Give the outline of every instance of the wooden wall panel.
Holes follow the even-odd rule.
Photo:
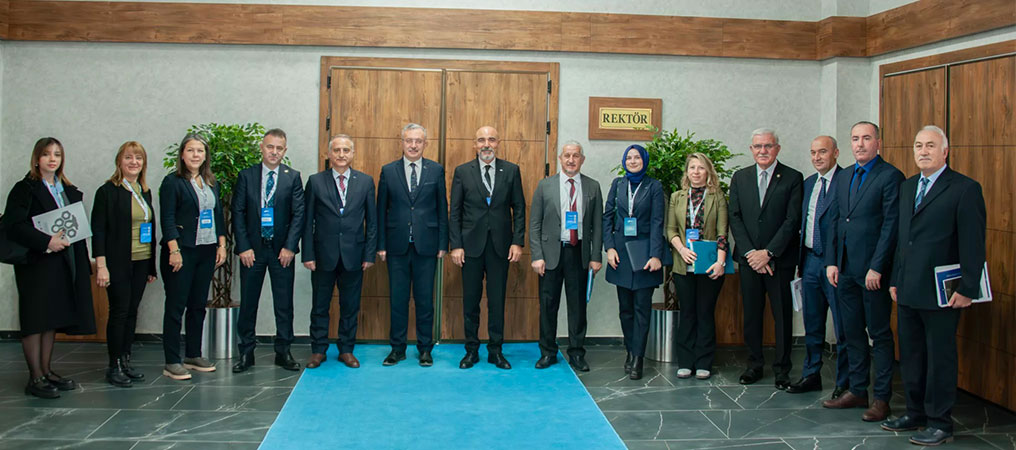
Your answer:
[[[1005,57],[949,66],[949,135],[950,145],[954,147],[974,145],[979,146],[987,146],[1016,145],[1016,73],[1016,56]]]
[[[739,272],[732,275],[726,275],[722,289],[718,297],[715,318],[717,338],[717,344],[722,345],[739,346],[744,345],[743,320],[743,305],[740,291]],[[767,302],[764,313],[763,345],[775,345],[775,327],[771,308]]]
[[[1011,232],[1015,231],[1012,205],[1016,196],[1016,183],[1006,182],[999,178],[999,170],[1003,174],[1016,174],[1016,146],[1006,147],[977,147],[953,146],[950,148],[949,163],[951,168],[980,182],[983,192],[987,211],[987,228],[1000,231]]]
[[[837,16],[824,19],[817,23],[816,40],[816,59],[821,60],[834,57],[862,57],[867,56],[866,49],[866,17],[841,17]]]
[[[816,22],[804,22],[734,19],[724,19],[723,24],[723,47],[721,56],[754,58],[761,57],[784,59],[816,60]]]
[[[867,17],[867,55],[872,56],[940,41],[1003,27],[1016,23],[1016,8],[1011,0],[922,0]]]
[[[883,146],[889,148],[902,147],[912,150],[915,135],[924,125],[935,124],[944,128],[946,121],[946,97],[945,68],[940,68],[882,78],[881,87],[881,119]]]
[[[10,2],[9,0],[0,0],[0,39],[8,39],[9,24],[10,18],[9,12]]]
[[[1001,380],[1011,380],[1013,375],[1016,371],[1016,355],[992,348],[985,348],[980,342],[958,337],[957,341],[958,349],[958,387],[1011,410],[1016,403],[1016,384]]]

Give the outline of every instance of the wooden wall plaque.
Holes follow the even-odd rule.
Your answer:
[[[601,97],[589,97],[589,107],[588,140],[651,140],[653,133],[650,128],[661,129],[662,120],[662,99]]]

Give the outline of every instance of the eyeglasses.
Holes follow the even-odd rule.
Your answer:
[[[752,146],[751,144],[751,149],[758,151],[763,149],[767,150],[771,150],[775,148],[776,144],[753,144]]]

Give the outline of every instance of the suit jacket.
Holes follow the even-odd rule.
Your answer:
[[[165,176],[159,189],[160,207],[161,217],[160,221],[163,237],[161,242],[164,246],[169,240],[177,240],[179,247],[195,248],[199,214],[199,205],[197,196],[190,181],[171,172]],[[212,188],[215,198],[215,205],[213,209],[215,232],[216,236],[226,236],[226,231],[220,194],[220,183],[216,183]]]
[[[281,163],[276,170],[276,182],[274,196],[273,250],[278,251],[284,248],[299,253],[299,241],[303,234],[304,224],[304,189],[300,172]],[[235,241],[234,253],[239,254],[253,248],[253,243],[261,243],[261,211],[264,188],[262,181],[263,164],[259,163],[241,171],[238,175],[231,204],[233,233]]]
[[[679,274],[687,274],[687,265],[677,251],[670,243],[674,237],[680,237],[683,241],[685,237],[688,212],[688,191],[683,189],[672,193],[669,203],[666,221],[666,236],[667,240],[665,244],[671,251],[673,259],[673,272]],[[700,240],[717,240],[718,236],[726,236],[728,232],[728,206],[725,196],[721,193],[717,195],[706,191],[703,215],[704,219]]]
[[[734,239],[734,257],[740,264],[748,264],[744,255],[751,250],[767,250],[773,254],[773,267],[792,268],[797,264],[800,253],[799,246],[801,241],[797,235],[800,231],[803,177],[801,173],[777,161],[761,206],[758,201],[759,195],[757,169],[755,164],[738,170],[733,176],[730,187],[729,218],[731,233]]]
[[[663,226],[664,222],[664,195],[661,182],[647,176],[642,181],[635,194],[634,208],[632,216],[636,218],[637,226],[637,236],[624,236],[624,218],[629,217],[628,196],[629,184],[625,176],[613,179],[606,201],[602,217],[603,243],[605,249],[615,249],[620,259],[617,269],[607,266],[606,279],[611,284],[633,290],[659,286],[663,281],[663,269],[653,272],[646,270],[632,271],[630,260],[625,243],[629,241],[649,239],[649,256],[659,258],[664,265],[668,264],[668,254],[664,242]]]
[[[132,210],[135,202],[133,194],[122,185],[115,185],[107,181],[96,192],[91,215],[93,258],[105,257],[108,270],[111,275],[126,275],[132,260],[133,234],[133,225]],[[151,189],[141,194],[150,211],[149,218],[152,225],[152,236],[150,246],[152,254],[148,270],[149,275],[156,276],[156,244],[155,217]]]
[[[305,191],[305,214],[303,262],[315,261],[317,270],[333,271],[341,258],[345,270],[352,271],[360,270],[363,262],[374,263],[377,244],[377,220],[375,208],[375,189],[372,177],[362,172],[349,168],[346,202],[340,214],[340,200],[332,169],[327,169],[309,177]]]
[[[531,208],[529,237],[533,261],[545,259],[546,269],[552,270],[558,267],[562,246],[561,242],[562,220],[561,216],[562,202],[560,190],[561,174],[557,173],[540,181],[533,197]],[[602,261],[602,217],[603,205],[602,194],[598,182],[587,176],[580,174],[582,197],[582,230],[581,255],[583,267],[588,269],[589,261]]]
[[[385,251],[391,255],[405,255],[409,249],[410,228],[412,228],[414,248],[420,256],[436,256],[440,250],[448,251],[448,208],[445,183],[445,172],[443,166],[432,160],[420,158],[417,192],[411,194],[407,183],[403,157],[382,167],[378,185],[377,204],[378,224],[383,227],[378,236],[378,251]]]
[[[495,246],[494,250],[498,256],[507,258],[510,245],[525,246],[525,202],[519,167],[513,163],[496,158],[494,187],[490,205],[486,203],[487,191],[481,179],[480,166],[477,158],[456,167],[453,175],[450,207],[449,234],[450,248],[464,248],[466,256],[477,257],[483,254],[489,232]]]
[[[902,172],[878,156],[875,163],[852,199],[849,192],[854,169],[841,170],[835,177],[835,195],[831,198],[828,212],[832,221],[829,235],[834,238],[827,240],[824,258],[826,266],[838,266],[845,275],[859,277],[864,276],[870,268],[885,277],[891,276],[893,254],[898,236],[899,202],[899,187],[904,178]],[[844,268],[844,259],[850,263]]]
[[[815,213],[822,239],[827,240],[832,239],[830,214],[828,214],[831,197],[836,190],[837,180],[836,176],[842,171],[842,167],[837,165],[832,168],[834,172],[831,180],[826,187],[826,200],[824,204],[820,205],[816,205],[816,211]],[[818,173],[815,173],[804,180],[802,198],[802,211],[800,233],[800,251],[799,266],[803,271],[804,260],[806,256],[807,248],[805,245],[805,228],[807,224],[808,207],[813,190],[818,180]],[[822,248],[812,249],[823,256],[826,247],[823,243]]]
[[[979,297],[981,273],[985,261],[986,231],[986,209],[981,186],[978,182],[950,169],[946,168],[926,194],[915,213],[914,206],[920,175],[913,176],[902,183],[900,190],[899,215],[899,238],[890,286],[897,287],[897,303],[914,308],[939,310],[935,287],[934,267],[960,263],[962,278],[957,291],[962,295],[973,298]]]

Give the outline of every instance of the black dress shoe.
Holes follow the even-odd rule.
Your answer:
[[[134,368],[131,362],[131,355],[132,354],[128,353],[123,356],[123,371],[125,375],[132,379],[132,381],[142,381],[145,379],[145,375]]]
[[[392,366],[397,364],[398,362],[406,359],[406,354],[404,350],[402,351],[394,350],[393,348],[383,361],[383,366]]]
[[[284,353],[276,353],[274,362],[276,366],[278,366],[285,370],[292,371],[299,371],[300,367],[300,363],[296,362],[292,355],[288,350]]]
[[[763,372],[762,368],[750,368],[745,370],[742,374],[739,379],[739,383],[743,385],[747,385],[754,384],[762,378]]]
[[[576,370],[583,372],[589,372],[590,368],[583,355],[569,356],[569,364]]]
[[[632,367],[629,376],[629,380],[637,380],[641,379],[643,375],[644,363],[644,358],[640,357],[633,357]]]
[[[631,370],[632,370],[633,360],[633,356],[630,352],[626,352],[626,359],[624,365],[624,369],[626,374],[630,374]]]
[[[30,380],[25,389],[26,395],[32,395],[36,397],[47,399],[52,399],[59,398],[60,394],[57,388],[50,383],[44,375],[43,376]]]
[[[123,371],[123,358],[118,358],[106,369],[105,380],[113,386],[126,388],[132,386],[132,380]]]
[[[880,426],[884,430],[894,432],[911,431],[918,430],[926,426],[926,420],[919,420],[908,415],[904,415],[895,419],[882,422]]]
[[[511,365],[505,358],[501,352],[494,352],[488,354],[488,363],[494,364],[497,368],[506,370],[511,369]]]
[[[476,351],[469,351],[467,350],[466,354],[461,360],[459,365],[460,369],[468,369],[474,366],[479,361],[478,352]]]
[[[72,380],[68,378],[65,378],[51,371],[44,376],[50,384],[54,386],[61,391],[68,391],[73,390],[77,388],[77,384]]]
[[[820,375],[814,374],[802,378],[796,382],[791,384],[786,388],[786,392],[791,393],[802,393],[822,390],[821,379]]]
[[[840,386],[836,386],[831,396],[831,399],[836,399],[843,395],[845,392],[849,391],[849,387]]]
[[[241,373],[247,371],[250,367],[255,365],[255,360],[253,352],[249,352],[240,355],[239,360],[233,365],[232,369],[232,373]]]
[[[535,366],[536,369],[544,369],[549,367],[552,365],[557,363],[557,359],[555,355],[542,355],[536,363]]]
[[[953,436],[952,432],[948,432],[937,428],[925,428],[925,429],[911,436],[909,440],[912,444],[928,446],[935,446],[953,441]]]
[[[781,390],[785,390],[789,387],[790,383],[790,379],[788,374],[776,374],[774,384],[777,389]]]
[[[423,367],[429,367],[433,366],[433,359],[430,350],[421,351],[419,355],[419,365]]]

